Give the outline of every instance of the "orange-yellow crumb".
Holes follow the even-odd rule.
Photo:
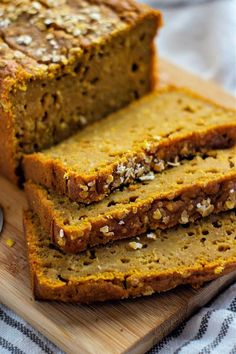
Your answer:
[[[5,242],[6,245],[10,248],[14,246],[15,242],[15,241],[11,239],[7,239]]]

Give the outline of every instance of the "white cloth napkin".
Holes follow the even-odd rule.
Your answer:
[[[214,80],[221,85],[227,90],[236,96],[236,0],[176,0],[148,1],[144,1],[155,7],[161,8],[164,14],[164,20],[165,24],[160,33],[158,41],[159,54],[164,57],[182,67],[199,75],[203,78],[209,80]]]
[[[161,7],[164,13],[165,26],[161,31],[158,41],[159,55],[207,79],[214,80],[236,95],[236,1],[232,0],[172,0],[148,1],[153,7]],[[151,350],[148,354],[236,354],[236,283],[226,291],[214,302],[210,306],[205,307],[188,321],[183,324]],[[60,350],[29,325],[4,306],[0,306],[0,354],[63,354]],[[96,353],[96,347],[93,352]]]

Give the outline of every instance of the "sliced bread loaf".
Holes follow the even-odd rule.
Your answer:
[[[93,124],[64,142],[43,152],[25,156],[24,167],[26,179],[30,179],[69,197],[75,201],[86,203],[101,200],[114,189],[138,178],[150,171],[162,171],[168,166],[177,164],[178,159],[211,149],[228,147],[236,142],[236,112],[225,109],[216,105],[185,90],[171,88],[160,92],[156,92],[147,96],[126,108],[108,117],[97,124]]]
[[[236,206],[236,147],[226,150],[215,150],[208,155],[198,156],[190,161],[183,161],[181,165],[156,174],[150,173],[142,178],[140,182],[126,187],[122,190],[117,190],[101,201],[87,206],[70,201],[67,197],[61,197],[54,192],[31,182],[26,182],[25,189],[30,207],[39,217],[43,226],[47,231],[54,243],[67,252],[76,253],[85,249],[89,246],[106,243],[113,240],[135,236],[151,229],[171,227],[179,223],[185,224],[198,218],[207,216],[211,213],[216,213],[223,210],[232,209]]]
[[[144,235],[137,239],[119,241],[107,246],[95,248],[78,255],[71,255],[65,254],[55,248],[51,243],[49,235],[41,226],[37,217],[28,212],[24,219],[25,232],[28,245],[29,261],[32,278],[33,291],[37,299],[66,301],[86,303],[146,295],[150,295],[156,292],[166,291],[182,284],[200,285],[204,282],[213,279],[236,269],[236,217],[235,212],[229,212],[219,216],[212,216],[205,220],[201,220],[187,227],[181,227],[161,232],[157,238],[155,233]]]

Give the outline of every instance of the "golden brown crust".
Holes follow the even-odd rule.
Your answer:
[[[114,240],[136,236],[150,229],[165,229],[180,224],[185,224],[211,214],[234,208],[236,204],[236,189],[235,148],[222,152],[218,151],[214,152],[219,159],[205,158],[197,158],[191,162],[186,162],[182,165],[166,172],[164,176],[160,175],[145,185],[136,185],[120,192],[113,192],[110,197],[95,205],[90,207],[92,214],[84,207],[78,205],[72,210],[70,200],[65,197],[60,201],[57,195],[31,182],[24,184],[29,205],[39,217],[43,226],[50,235],[53,242],[64,251],[71,253],[76,253],[84,250],[88,247],[107,243]],[[70,216],[74,221],[69,221]],[[136,199],[132,201],[133,195]],[[110,208],[110,204],[115,206]]]
[[[100,171],[92,176],[82,176],[71,170],[69,180],[65,177],[68,173],[67,167],[55,160],[46,160],[38,154],[31,154],[24,157],[23,163],[26,180],[30,180],[43,185],[50,189],[54,189],[60,194],[66,195],[72,200],[77,202],[88,203],[101,200],[112,192],[116,188],[123,185],[120,179],[120,175],[117,171],[117,167],[120,163],[120,161],[110,168],[109,165],[106,171]],[[144,151],[137,151],[132,157],[135,162],[134,166],[139,164],[145,166],[146,173],[150,170],[155,169],[155,162],[146,163],[148,158],[162,160],[167,167],[169,161],[174,161],[176,157],[181,158],[195,155],[198,152],[205,152],[213,149],[217,149],[229,147],[236,143],[236,123],[231,124],[220,125],[198,132],[189,132],[185,135],[175,138],[171,138],[152,146],[152,150]],[[127,168],[130,164],[130,153],[124,158],[122,158],[122,165]],[[95,188],[89,188],[85,198],[84,193],[83,186],[88,186],[91,181],[95,181]],[[129,178],[129,183],[134,181],[136,178]],[[112,181],[108,184],[110,177]]]
[[[10,112],[4,112],[0,106],[0,139],[1,143],[0,152],[0,172],[9,179],[12,183],[17,183],[18,178],[16,176],[15,169],[16,171],[17,164],[15,160],[15,156],[14,125],[11,116]]]
[[[26,56],[22,53],[19,58],[18,58],[19,52],[12,49],[4,42],[0,34],[0,139],[1,143],[0,148],[0,173],[11,180],[14,183],[18,183],[17,169],[19,165],[19,157],[16,156],[17,142],[14,119],[12,110],[12,106],[9,98],[9,94],[13,89],[17,82],[21,89],[24,90],[24,85],[26,80],[34,79],[34,76],[41,73],[40,69],[41,65],[39,64],[34,74],[32,70],[37,64],[34,60]]]
[[[77,273],[79,277],[68,280],[50,279],[43,274],[44,266],[37,253],[40,249],[37,243],[37,232],[33,223],[31,214],[27,213],[24,216],[25,235],[27,240],[29,256],[29,261],[32,279],[32,284],[35,298],[41,300],[54,300],[68,302],[74,302],[87,303],[111,300],[125,299],[125,298],[151,295],[156,292],[163,292],[172,289],[181,284],[199,285],[235,270],[236,266],[236,259],[235,255],[228,258],[222,254],[222,259],[218,257],[210,257],[209,261],[204,259],[200,262],[194,263],[190,266],[184,266],[179,270],[172,270],[167,267],[166,271],[160,273],[153,271],[150,275],[138,273],[133,275],[120,273],[114,273],[114,276],[110,275],[107,278],[99,274],[92,279],[91,277],[82,277]],[[217,235],[221,240],[225,237],[224,233]],[[228,218],[224,216],[223,222]],[[221,221],[220,216],[217,221]]]
[[[110,194],[112,190],[126,183],[131,183],[138,177],[131,174],[128,179],[121,178],[118,169],[119,165],[127,169],[132,168],[135,170],[140,165],[144,167],[144,174],[151,170],[156,170],[155,159],[161,160],[166,165],[177,158],[181,158],[194,155],[198,152],[204,152],[213,149],[218,149],[230,147],[236,143],[236,121],[233,117],[236,113],[230,110],[226,111],[226,115],[232,113],[232,117],[228,121],[223,123],[220,119],[215,125],[195,127],[194,131],[187,130],[186,132],[166,137],[159,141],[153,141],[152,137],[146,142],[152,146],[147,149],[143,144],[138,145],[126,152],[124,151],[120,157],[117,153],[116,159],[105,166],[98,167],[97,172],[90,172],[88,168],[87,174],[78,172],[72,169],[66,164],[64,164],[56,158],[45,157],[43,152],[40,154],[32,154],[25,157],[23,162],[26,179],[30,179],[51,189],[55,189],[60,194],[65,194],[72,200],[77,202],[88,203],[101,200],[105,197]],[[143,98],[140,102],[132,104],[131,106],[124,110],[124,114],[132,114],[132,110],[139,105],[146,105],[148,110],[148,105],[158,98],[157,92]],[[184,89],[169,88],[160,91],[160,94],[167,91],[171,94],[177,92],[184,94],[188,97],[195,97],[199,99],[199,96]],[[203,102],[211,104],[208,100],[200,98]],[[90,182],[95,183],[95,186],[89,187]],[[118,117],[109,116],[115,119]],[[96,125],[95,129],[100,129]],[[86,193],[83,192],[86,187]]]
[[[190,276],[184,277],[179,274],[167,276],[139,279],[141,285],[137,287],[131,284],[129,285],[125,282],[116,284],[116,282],[100,280],[101,281],[91,281],[85,284],[75,283],[64,285],[54,288],[48,284],[40,281],[33,269],[33,291],[36,300],[46,300],[68,302],[75,302],[89,304],[89,303],[100,302],[145,296],[149,296],[155,293],[170,291],[180,285],[184,285],[201,286],[206,282],[213,280],[219,277],[219,274],[214,273],[217,267],[207,267],[201,271],[193,271]],[[226,265],[220,276],[225,275],[235,270],[236,266],[236,261],[228,265]]]
[[[181,216],[186,210],[188,220],[194,221],[202,217],[198,209],[197,204],[201,201],[210,199],[213,209],[211,212],[217,213],[228,210],[225,203],[230,196],[230,190],[236,190],[236,174],[226,178],[222,178],[217,181],[211,182],[202,186],[192,185],[192,187],[185,190],[180,194],[172,196],[172,200],[158,199],[130,209],[122,219],[123,223],[120,225],[119,217],[106,216],[102,216],[97,220],[92,220],[83,227],[73,227],[64,225],[61,215],[54,210],[54,205],[47,197],[47,193],[32,183],[26,183],[25,187],[28,202],[30,207],[39,217],[43,226],[51,236],[51,241],[64,251],[70,253],[77,253],[85,250],[89,247],[107,243],[118,239],[129,238],[139,235],[149,229],[155,229],[157,228],[164,229],[172,227],[180,223],[186,223],[181,221]],[[166,218],[170,220],[164,223],[163,220],[158,221],[153,218],[154,213],[160,203],[162,203],[162,208]],[[99,231],[106,226],[111,231],[107,233]],[[63,231],[63,241],[59,233]]]

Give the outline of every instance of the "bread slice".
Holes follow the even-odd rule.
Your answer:
[[[119,1],[100,0],[96,1],[85,0],[81,1],[47,1],[14,0],[0,2],[0,122],[0,172],[14,182],[18,181],[23,153],[31,153],[51,146],[74,133],[77,129],[88,123],[101,118],[149,92],[155,85],[155,50],[154,37],[162,22],[160,12],[152,9],[145,5],[137,4],[133,0]]]
[[[71,201],[66,197],[60,197],[55,193],[31,182],[26,183],[25,189],[30,207],[39,216],[43,226],[51,237],[51,240],[66,252],[76,253],[85,249],[89,246],[106,243],[113,240],[135,236],[148,230],[157,228],[164,229],[180,223],[184,224],[220,211],[232,209],[236,206],[236,147],[226,150],[215,150],[209,155],[199,156],[190,161],[183,161],[181,165],[158,174],[149,173],[139,182],[121,190],[117,190],[100,202],[85,206]]]
[[[32,285],[36,299],[54,300],[86,303],[146,295],[150,295],[155,292],[162,292],[172,289],[181,284],[199,285],[236,269],[236,217],[235,212],[230,212],[199,221],[187,227],[180,227],[164,231],[157,235],[153,233],[144,235],[137,239],[119,241],[107,246],[94,248],[79,255],[71,255],[65,254],[55,248],[51,243],[49,236],[40,225],[38,218],[31,213],[27,212],[24,218],[25,233],[28,245],[29,261],[32,278]]]
[[[236,111],[228,110],[218,106],[183,89],[171,88],[151,94],[96,124],[90,126],[59,145],[43,152],[25,156],[24,163],[25,177],[67,196],[75,201],[86,203],[101,200],[114,189],[125,184],[129,183],[150,171],[161,171],[170,165],[175,165],[178,159],[211,149],[230,147],[236,140]]]

